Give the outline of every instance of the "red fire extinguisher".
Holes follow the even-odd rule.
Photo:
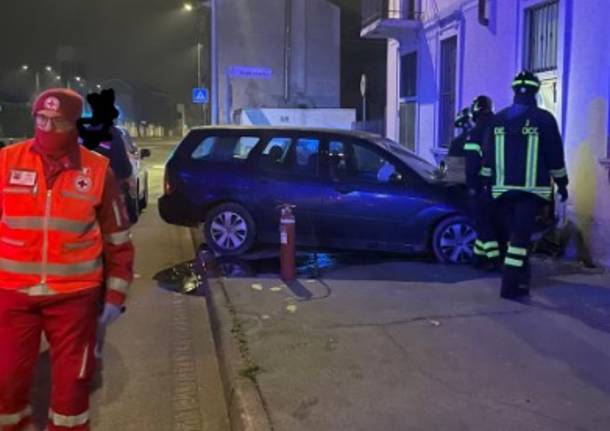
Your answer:
[[[293,205],[285,204],[281,206],[280,227],[280,251],[281,273],[281,277],[284,282],[291,282],[296,280],[296,268],[295,257],[296,253],[295,240],[295,218],[292,212]]]

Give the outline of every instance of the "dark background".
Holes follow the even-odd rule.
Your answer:
[[[7,88],[6,77],[15,77],[21,64],[26,64],[39,69],[48,64],[57,67],[56,56],[58,45],[75,46],[83,63],[77,73],[87,78],[90,87],[112,78],[149,85],[168,94],[173,103],[190,103],[191,89],[195,83],[195,46],[197,27],[196,15],[181,11],[182,2],[178,0],[20,0],[16,1],[3,1],[0,5],[0,76],[5,77],[4,86],[0,88],[0,99],[15,96],[12,88]],[[359,85],[361,72],[369,74],[369,118],[382,117],[385,103],[385,43],[378,41],[368,41],[360,39],[360,0],[332,0],[342,9],[342,107],[360,107]],[[28,71],[30,79],[21,72],[20,82],[33,86],[33,73]],[[43,72],[41,76],[44,86],[53,77]]]

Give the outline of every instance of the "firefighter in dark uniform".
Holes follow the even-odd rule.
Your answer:
[[[468,133],[472,129],[471,116],[469,108],[463,108],[457,115],[454,124],[455,128],[460,130],[459,135],[452,140],[449,149],[447,157],[443,163],[445,172],[445,179],[450,182],[463,183],[466,181],[465,175],[466,155],[464,147]]]
[[[474,248],[475,258],[475,266],[487,269],[495,268],[500,255],[499,244],[492,229],[491,216],[491,200],[487,193],[483,193],[482,183],[480,174],[483,156],[483,141],[484,135],[494,115],[493,110],[493,102],[488,96],[480,95],[473,100],[470,110],[475,127],[467,133],[464,145],[466,183],[470,200],[471,215],[475,223],[478,235]]]
[[[495,200],[494,208],[506,222],[507,236],[509,241],[504,260],[501,294],[503,298],[512,299],[529,295],[529,260],[530,244],[536,217],[542,206],[552,199],[552,178],[564,203],[568,197],[567,186],[568,180],[561,137],[557,123],[551,113],[537,107],[536,96],[540,88],[540,81],[534,74],[525,71],[517,74],[512,84],[515,95],[513,105],[501,111],[493,118],[485,135],[483,152],[484,156],[481,174]],[[525,289],[519,284],[526,284]]]

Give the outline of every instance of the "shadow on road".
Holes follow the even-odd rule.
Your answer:
[[[569,367],[574,375],[602,391],[606,394],[610,394],[610,373],[606,372],[610,359],[606,349],[586,337],[582,337],[582,333],[573,327],[577,321],[595,330],[610,334],[610,289],[604,287],[564,282],[556,280],[540,280],[537,287],[532,291],[532,298],[524,302],[525,305],[534,309],[535,321],[523,319],[508,319],[498,316],[496,320],[525,342],[535,351],[549,359],[551,363],[562,363]],[[557,333],[549,338],[548,327],[557,327]],[[570,319],[557,322],[557,315]]]
[[[442,265],[427,257],[423,256],[410,257],[394,254],[375,252],[333,252],[304,250],[297,253],[296,262],[298,277],[303,278],[323,278],[329,280],[360,280],[395,281],[416,282],[453,283],[483,278],[494,277],[494,274],[478,271],[466,265]],[[265,275],[277,275],[280,271],[280,260],[278,250],[260,249],[238,258],[234,257],[218,257],[215,262],[222,275],[229,278],[254,277]]]

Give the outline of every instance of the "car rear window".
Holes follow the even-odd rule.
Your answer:
[[[225,162],[233,160],[243,160],[247,159],[250,153],[260,140],[260,137],[246,136],[228,135],[230,136],[207,136],[197,145],[191,154],[191,158],[195,160],[202,160],[220,162]]]

